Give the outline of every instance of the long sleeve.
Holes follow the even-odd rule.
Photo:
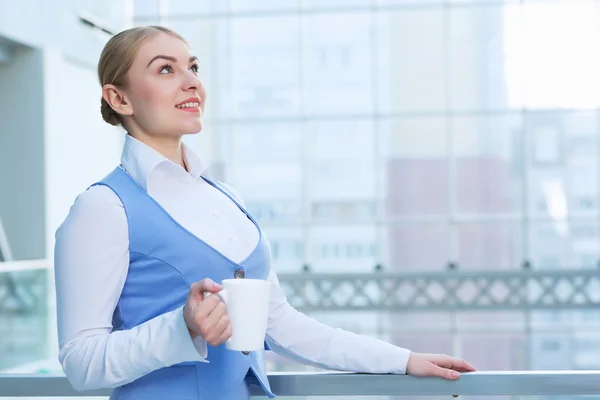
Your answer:
[[[344,330],[328,326],[296,310],[288,303],[285,294],[280,286],[276,273],[272,269],[269,278],[272,283],[269,315],[267,333],[267,341],[272,350],[281,355],[295,360],[301,363],[326,369],[367,373],[388,373],[405,374],[406,368],[411,351],[374,338],[363,336]]]
[[[64,222],[56,233],[55,266],[59,344],[59,360],[67,377],[76,390],[89,390],[123,385],[157,369],[186,361],[206,361],[206,345],[202,339],[192,340],[183,319],[182,307],[154,318],[132,329],[112,332],[112,317],[126,279],[129,262],[129,241],[126,215],[120,200],[109,188],[96,185],[78,197]]]

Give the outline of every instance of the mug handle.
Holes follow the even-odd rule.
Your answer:
[[[228,296],[226,290],[223,288],[222,290],[216,293],[206,292],[204,292],[204,299],[205,299],[209,296],[215,294],[220,297],[223,302],[227,305],[228,301]]]

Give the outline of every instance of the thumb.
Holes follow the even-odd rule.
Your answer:
[[[205,292],[216,293],[222,290],[222,286],[216,283],[212,280],[208,278],[203,279],[203,280],[193,283],[190,290],[191,294],[198,295],[203,295]]]
[[[442,378],[450,380],[455,380],[459,378],[460,377],[460,373],[456,371],[449,369],[443,368],[436,365],[432,365],[432,375],[441,377]]]

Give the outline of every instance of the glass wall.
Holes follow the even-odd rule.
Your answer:
[[[207,128],[196,141],[200,149],[209,148],[219,176],[235,186],[269,235],[278,272],[299,272],[307,265],[310,271],[336,273],[371,272],[378,263],[387,271],[444,271],[451,262],[461,270],[519,270],[527,263],[536,269],[595,268],[599,260],[599,160],[598,126],[600,46],[598,1],[364,0],[342,1],[217,1],[193,3],[166,0],[134,8],[136,24],[162,23],[186,36],[202,61],[201,74],[208,91]],[[350,315],[319,315],[323,320],[377,335],[418,350],[452,352],[469,358],[482,368],[499,369],[600,367],[584,354],[600,342],[584,331],[597,329],[600,312],[542,312],[385,315],[368,319],[369,324],[354,327]]]
[[[200,135],[185,139],[212,162],[212,174],[236,188],[269,237],[276,269],[280,273],[373,273],[377,266],[392,273],[445,272],[451,264],[461,271],[520,271],[526,264],[536,270],[590,269],[600,265],[600,73],[600,0],[208,0],[191,2],[178,0],[116,0],[107,8],[92,0],[86,1],[89,11],[111,20],[115,26],[157,24],[169,26],[187,38],[200,61],[200,74],[208,93],[205,127]],[[466,358],[482,370],[557,369],[600,369],[600,311],[550,311],[389,313],[321,312],[312,315],[327,323],[377,337],[417,351],[449,353]],[[94,34],[93,46],[82,45],[77,34],[62,31],[66,57],[40,58],[39,65],[53,65],[55,71],[67,71],[68,79],[53,83],[40,80],[30,96],[48,83],[64,96],[47,115],[59,115],[59,105],[76,98],[91,114],[74,113],[75,125],[86,125],[96,112],[99,93],[79,101],[78,92],[93,93],[95,61],[85,58],[107,37]],[[46,311],[32,318],[3,312],[0,316],[0,368],[14,367],[54,353],[52,300]],[[52,135],[41,133],[37,144],[53,138],[45,153],[51,166],[52,185],[39,178],[39,192],[58,188],[45,209],[52,224],[64,217],[63,179],[71,161],[61,146],[69,139],[92,143],[79,157],[95,156],[93,165],[112,162],[95,149],[106,138],[60,135],[62,122],[49,118]],[[0,299],[18,282],[34,279],[44,294],[43,274],[0,274]],[[0,83],[8,83],[22,64],[0,64]],[[301,369],[273,355],[270,359],[272,369]],[[0,124],[1,132],[23,127],[26,118],[15,118],[15,125]],[[64,38],[69,37],[87,49],[84,53]],[[79,14],[59,10],[65,20]],[[24,85],[14,84],[9,92],[21,92]],[[82,175],[72,181],[89,183]]]

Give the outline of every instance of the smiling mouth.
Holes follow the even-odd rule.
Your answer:
[[[201,107],[199,102],[188,102],[175,106],[175,107],[180,110],[184,112],[195,114],[199,114],[200,117],[204,116],[203,115],[203,111]]]
[[[189,108],[199,108],[200,105],[199,102],[188,102],[176,106],[176,108],[182,109]]]

